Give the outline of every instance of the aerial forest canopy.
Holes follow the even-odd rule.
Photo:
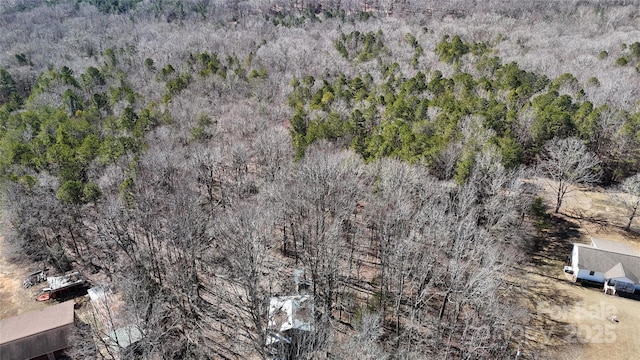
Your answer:
[[[134,349],[116,349],[123,357],[160,358],[419,358],[490,359],[513,357],[516,349],[545,354],[511,329],[529,321],[508,272],[526,258],[536,236],[534,190],[525,178],[543,175],[561,183],[555,211],[561,210],[564,183],[617,184],[637,173],[640,167],[640,35],[638,7],[623,1],[476,2],[408,1],[328,1],[91,0],[55,1],[23,0],[0,4],[0,186],[4,236],[20,261],[44,261],[60,271],[82,269],[94,283],[108,286],[123,304],[113,315],[116,321],[134,321],[144,334]],[[269,297],[297,294],[300,273],[314,302],[313,328],[293,346],[273,346],[274,330],[268,318]],[[91,339],[91,329],[76,333],[73,358],[109,357]]]

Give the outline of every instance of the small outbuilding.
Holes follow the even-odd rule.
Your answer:
[[[313,330],[313,315],[314,311],[313,307],[312,296],[308,295],[298,295],[294,296],[289,296],[273,297],[270,299],[269,310],[268,327],[272,334],[267,340],[267,344],[269,344],[287,339],[286,333],[293,330],[308,332]]]
[[[306,331],[312,331],[313,313],[313,304],[310,295],[299,295],[295,296],[290,296],[274,297],[270,299],[269,314],[269,320],[268,324],[270,329],[280,332],[292,329],[296,329]]]
[[[272,297],[269,302],[268,323],[269,336],[266,340],[266,345],[270,347],[270,351],[274,358],[282,359],[286,360],[300,358],[300,354],[305,353],[309,351],[309,346],[312,342],[310,338],[311,334],[314,330],[314,312],[313,297],[310,295],[296,295],[294,296],[288,296]]]
[[[115,314],[120,312],[124,303],[106,286],[97,286],[87,290],[94,311],[96,328],[100,334],[107,334],[103,338],[102,344],[109,348],[104,351],[107,351],[113,359],[128,358],[127,354],[135,354],[137,347],[134,345],[144,337],[142,330],[136,325],[130,323],[126,324],[128,320],[123,321],[121,317],[115,316]]]
[[[125,350],[133,349],[135,352],[135,347],[131,345],[133,345],[143,338],[143,334],[141,330],[135,325],[129,325],[117,329],[107,334],[107,339],[106,337],[105,342],[111,349],[110,353],[115,354],[119,354],[121,350]]]
[[[4,360],[45,359],[50,360],[55,359],[69,346],[68,337],[74,325],[74,301],[69,301],[47,307],[43,310],[30,312],[0,321],[0,357]]]

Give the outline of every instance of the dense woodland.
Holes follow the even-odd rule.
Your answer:
[[[19,261],[45,262],[59,271],[79,268],[95,285],[107,285],[124,303],[112,317],[138,324],[145,336],[133,347],[99,354],[99,330],[80,325],[70,355],[74,358],[207,358],[370,359],[403,358],[495,359],[514,357],[518,349],[528,358],[550,358],[542,349],[528,349],[523,334],[509,331],[528,322],[530,314],[519,302],[510,272],[525,261],[536,236],[535,216],[544,210],[528,177],[543,176],[558,182],[558,198],[549,208],[561,212],[563,196],[576,184],[596,184],[640,195],[640,102],[640,14],[637,1],[535,1],[293,0],[289,1],[141,0],[15,0],[0,3],[0,165],[3,232]],[[295,346],[265,346],[272,332],[266,317],[269,297],[295,294],[294,269],[302,270],[315,306],[313,331],[301,335]],[[629,227],[635,214],[638,202],[629,204]]]

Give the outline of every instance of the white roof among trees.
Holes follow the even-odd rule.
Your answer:
[[[270,299],[269,314],[269,328],[276,331],[280,332],[292,329],[308,331],[312,330],[313,308],[311,296],[305,295],[303,296],[294,296],[274,297]]]

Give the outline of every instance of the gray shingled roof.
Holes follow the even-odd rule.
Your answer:
[[[633,280],[637,283],[638,278],[640,274],[640,257],[632,255],[620,253],[599,249],[581,244],[575,244],[578,249],[578,268],[604,273],[610,272],[611,275],[618,275],[623,274],[623,277]],[[617,267],[618,263],[621,266]]]
[[[638,279],[632,274],[627,270],[625,268],[622,263],[618,263],[613,267],[605,273],[605,278],[608,279],[625,278],[635,283],[638,283]]]
[[[603,250],[631,255],[638,256],[638,254],[626,244],[619,242],[602,239],[592,237],[591,239],[593,247]]]

